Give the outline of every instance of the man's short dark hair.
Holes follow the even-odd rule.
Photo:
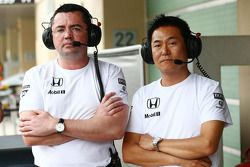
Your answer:
[[[73,12],[77,12],[77,11],[81,12],[82,18],[83,18],[83,22],[87,24],[87,27],[90,27],[91,21],[92,16],[90,14],[88,10],[82,6],[75,4],[74,4],[68,3],[70,4],[65,4],[61,6],[57,9],[56,10],[50,20],[51,25],[53,24],[54,18],[58,13],[64,13]]]
[[[187,44],[187,40],[191,34],[191,30],[190,30],[189,26],[186,21],[183,20],[178,17],[172,16],[166,16],[163,14],[156,16],[156,18],[152,21],[148,30],[148,31],[147,35],[149,44],[151,43],[152,39],[152,35],[155,30],[160,27],[165,26],[172,26],[176,27],[180,30],[181,34],[183,37],[186,44]]]

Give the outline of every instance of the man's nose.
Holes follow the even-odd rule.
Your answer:
[[[170,50],[167,44],[164,44],[162,48],[162,53],[163,51],[164,55],[169,55],[170,54]]]
[[[73,35],[73,31],[72,30],[68,28],[69,29],[65,29],[64,36],[66,38],[74,36]]]

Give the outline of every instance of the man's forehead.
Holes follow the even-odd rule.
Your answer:
[[[87,26],[85,22],[84,23],[83,18],[80,12],[69,12],[65,13],[59,13],[56,15],[55,16],[52,24],[56,26],[76,25]]]
[[[164,27],[160,27],[156,29],[155,30],[152,35],[152,39],[157,38],[169,38],[173,39],[182,37],[181,36],[181,33],[179,29],[175,27],[171,26],[162,26]]]
[[[77,19],[79,15],[80,19],[81,17],[82,19],[81,14],[80,12],[61,12],[57,13],[54,17],[54,21],[55,20],[59,18],[66,17],[64,16],[71,17],[77,17]]]

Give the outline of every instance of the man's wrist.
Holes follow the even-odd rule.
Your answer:
[[[55,127],[55,128],[57,132],[58,133],[62,133],[65,129],[64,119],[63,118],[59,118],[59,119]]]
[[[163,139],[159,137],[154,137],[152,140],[152,144],[155,151],[160,151],[159,148],[159,144]]]

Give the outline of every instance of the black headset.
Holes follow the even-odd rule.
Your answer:
[[[97,25],[90,23],[90,25],[88,27],[88,41],[87,46],[91,47],[96,46],[100,43],[101,38],[102,34],[101,31],[100,24],[97,19],[97,21],[98,25]],[[55,49],[54,42],[53,44],[53,39],[51,25],[52,25],[50,21],[49,26],[49,27],[44,29],[42,36],[42,38],[43,42],[48,49]],[[82,12],[83,16],[88,16],[91,21],[93,18],[90,14],[88,10],[81,6],[73,4],[75,6],[77,6],[81,9],[78,11]],[[56,15],[54,14],[52,18],[50,20]],[[43,26],[43,23],[42,24]]]
[[[202,49],[202,43],[200,37],[200,33],[193,33],[189,35],[186,41],[186,46],[188,54],[188,58],[193,60],[193,59],[197,58],[200,54]],[[154,64],[153,58],[152,55],[151,45],[148,39],[141,44],[141,55],[144,61],[149,64]]]

